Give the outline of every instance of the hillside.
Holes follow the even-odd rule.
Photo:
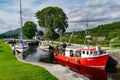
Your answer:
[[[20,28],[17,29],[8,31],[4,33],[0,34],[1,37],[5,38],[10,37],[14,37],[15,38],[16,36],[17,38],[20,33]]]
[[[88,29],[88,31],[90,33],[90,35],[95,37],[103,36],[103,37],[109,38],[110,36],[112,36],[114,33],[115,35],[112,37],[111,38],[117,37],[118,35],[120,36],[120,34],[118,33],[120,31],[120,22],[114,22],[114,23],[110,23],[110,24],[102,24],[102,25],[98,25],[97,27],[91,29]],[[78,35],[78,37],[83,39],[85,37],[85,30],[76,32],[74,34]],[[71,33],[68,33],[68,34],[71,34]],[[116,34],[115,34],[116,33]],[[111,34],[111,35],[110,35]]]
[[[120,30],[120,22],[115,22],[113,23],[100,25],[98,27],[91,29],[90,28],[90,33],[95,33],[95,36],[104,36],[108,37],[110,35],[108,34],[117,30]]]
[[[120,22],[116,22],[112,23],[99,25],[97,27],[90,29],[88,29],[88,31],[92,37],[105,37],[105,40],[101,43],[107,44],[105,43],[109,43],[110,40],[117,37],[119,38],[120,36],[119,32],[120,34]],[[75,33],[73,34],[78,36],[74,38],[72,38],[71,43],[78,43],[82,44],[80,43],[84,44],[85,37],[86,33],[85,35],[85,30],[82,31],[74,32]],[[69,32],[65,34],[69,35],[67,36],[70,37],[71,33],[72,32]],[[70,39],[68,38],[64,40],[68,41]],[[92,41],[95,42],[95,40]]]

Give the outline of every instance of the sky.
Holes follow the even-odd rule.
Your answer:
[[[98,27],[96,26],[98,25],[105,24],[114,22],[119,21],[120,21],[120,1],[118,0],[22,0],[20,1],[22,1],[22,12],[23,12],[22,16],[23,24],[28,20],[33,21],[37,24],[37,20],[35,16],[34,18],[36,12],[39,10],[43,10],[42,9],[47,7],[52,6],[58,7],[63,9],[63,10],[66,14],[68,18],[68,22],[69,26],[68,25],[67,31],[76,31],[83,30],[87,28],[86,25],[88,21],[88,28]],[[0,0],[0,33],[1,33],[5,32],[9,30],[13,30],[19,28],[20,28],[20,16],[19,11],[20,13],[19,6],[19,2],[20,0],[5,0]]]

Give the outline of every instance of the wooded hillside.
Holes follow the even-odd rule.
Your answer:
[[[97,27],[90,29],[88,29],[88,33],[89,31],[91,38],[92,36],[92,39],[91,39],[94,44],[97,42],[100,43],[104,44],[108,44],[111,40],[117,37],[119,40],[120,36],[120,22],[113,22],[115,23],[106,24],[98,25]],[[76,36],[75,38],[73,37],[70,42],[73,43],[75,43],[84,44],[85,38],[85,34],[86,36],[85,30],[82,31],[74,32],[74,37],[76,34],[77,38]],[[95,41],[93,38],[94,36],[94,38],[97,37],[105,37],[105,40],[101,41]],[[69,33],[65,33],[69,36],[70,38],[70,36],[72,32],[67,32]],[[67,39],[64,40],[69,41],[69,38],[67,38]]]

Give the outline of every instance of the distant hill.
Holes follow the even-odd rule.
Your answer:
[[[17,29],[8,31],[2,34],[10,35],[19,34],[20,34],[20,28]]]
[[[12,37],[20,35],[20,28],[14,30],[10,30],[1,34],[0,35],[0,36],[5,37]]]

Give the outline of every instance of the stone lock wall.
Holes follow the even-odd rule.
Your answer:
[[[117,50],[108,50],[106,51],[109,55],[111,57],[115,60],[117,61],[116,69],[117,68],[119,68],[120,70],[120,50],[119,49]]]

